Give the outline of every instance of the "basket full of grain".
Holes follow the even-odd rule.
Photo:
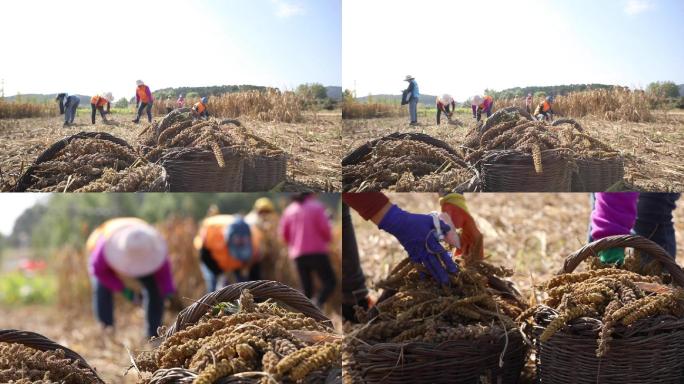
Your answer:
[[[13,189],[16,192],[34,191],[39,192],[162,192],[167,190],[166,172],[161,166],[149,163],[140,157],[136,151],[124,140],[104,132],[81,132],[56,141],[39,155],[31,166],[22,175]]]
[[[32,332],[10,329],[0,330],[0,382],[7,383],[32,383],[36,382],[45,383],[79,384],[84,383],[104,383],[95,370],[78,354],[70,349],[58,344],[42,335]]]
[[[471,181],[477,177],[475,171],[465,163],[457,151],[443,141],[421,133],[394,133],[384,137],[367,142],[350,153],[342,160],[343,188],[345,192],[369,192],[390,189],[398,192],[407,191],[420,191],[431,192],[475,189],[476,182]]]
[[[526,359],[527,347],[513,319],[523,312],[525,304],[511,284],[501,278],[510,275],[511,271],[482,262],[466,267],[460,258],[458,276],[452,276],[450,286],[440,285],[431,279],[420,278],[421,274],[428,273],[422,267],[406,260],[395,267],[387,279],[379,285],[386,290],[374,308],[366,313],[358,309],[357,315],[362,322],[362,326],[346,333],[343,359],[354,382],[377,383],[517,383]]]
[[[562,148],[560,140],[554,131],[545,123],[531,120],[530,115],[518,108],[506,108],[495,113],[477,130],[469,133],[464,144],[465,160],[478,169],[481,175],[483,190],[489,192],[543,192],[547,191],[562,192],[570,191],[571,178],[573,166],[572,158],[568,150]]]
[[[144,352],[136,358],[135,365],[139,371],[142,383],[156,384],[167,383],[319,383],[323,382],[341,383],[341,338],[334,333],[329,319],[309,300],[297,291],[283,284],[272,281],[251,281],[230,285],[204,296],[194,304],[181,311],[174,322],[161,336],[161,345],[154,351]]]
[[[617,384],[646,383],[682,383],[684,375],[684,272],[659,245],[643,237],[631,235],[605,237],[586,245],[566,258],[562,271],[542,286],[548,297],[543,304],[531,308],[520,316],[520,320],[529,319],[531,327],[523,326],[533,335],[536,352],[537,380],[541,383],[613,383]],[[620,267],[602,265],[596,256],[601,250],[630,247],[635,250]],[[589,258],[594,268],[584,272],[573,272],[580,263]],[[646,253],[653,261],[647,264],[641,258]],[[660,273],[657,268],[647,268],[653,264],[663,269],[667,274]]]
[[[583,127],[576,121],[567,117],[553,121],[552,126],[564,128],[560,135],[566,143],[566,147],[572,148],[574,155],[575,170],[571,176],[571,192],[596,192],[609,190],[613,186],[624,179],[624,158],[614,149],[597,139],[585,133]]]

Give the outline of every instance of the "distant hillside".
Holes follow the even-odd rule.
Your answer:
[[[542,92],[547,95],[556,95],[554,96],[569,94],[567,93],[582,91],[590,89],[606,89],[614,87],[613,85],[601,84],[572,84],[568,85],[540,86],[517,87],[506,89],[499,91],[489,89],[485,90],[485,94],[491,95],[495,98],[508,98],[521,97],[525,96],[529,93],[535,94],[539,92]]]
[[[342,87],[340,86],[327,86],[326,89],[327,94],[328,98],[339,101],[342,99]]]
[[[680,84],[679,86],[678,84],[679,89],[679,93],[680,97],[684,97],[684,84]]]
[[[381,102],[392,102],[401,103],[402,95],[396,95],[383,94],[379,95],[374,95],[361,97],[357,97],[356,100],[363,102],[367,102],[369,98],[374,101]],[[436,96],[432,95],[421,94],[419,98],[419,103],[429,105],[435,104]]]

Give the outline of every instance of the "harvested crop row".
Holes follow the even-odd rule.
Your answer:
[[[64,350],[59,349],[55,351],[42,351],[19,344],[0,342],[0,382],[5,383],[28,384],[36,382],[48,384],[54,383],[65,384],[95,383],[100,381],[93,372],[80,366],[78,361],[72,361],[65,356]]]
[[[300,313],[291,312],[271,302],[256,303],[248,290],[243,290],[238,303],[224,303],[217,305],[197,323],[166,338],[156,351],[142,354],[136,359],[136,364],[143,374],[140,383],[149,383],[169,370],[180,368],[190,371],[195,383],[212,383],[221,378],[247,372],[262,383],[277,382],[305,382],[314,377],[325,376],[328,370],[341,367],[341,340],[324,325]]]
[[[446,150],[420,141],[405,139],[401,140],[386,140],[378,142],[369,154],[356,164],[343,166],[343,182],[347,191],[352,192],[374,191],[386,189],[398,191],[413,191],[422,190],[426,191],[451,190],[472,177],[471,171],[465,167],[462,161]]]

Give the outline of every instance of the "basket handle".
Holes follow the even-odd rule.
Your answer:
[[[578,265],[590,256],[597,256],[599,251],[605,250],[611,248],[620,248],[629,247],[646,252],[652,257],[659,261],[671,275],[674,283],[681,287],[684,287],[684,271],[680,268],[672,257],[660,246],[656,243],[644,237],[636,235],[617,235],[603,238],[587,244],[567,257],[559,274],[568,273],[573,272]]]
[[[266,280],[258,280],[232,284],[221,289],[207,294],[193,304],[181,311],[178,315],[175,322],[165,333],[165,338],[195,323],[215,305],[221,302],[238,300],[243,290],[248,289],[255,299],[273,299],[286,305],[297,311],[318,321],[331,325],[329,319],[306,297],[298,291],[286,285],[279,282]]]
[[[104,383],[97,373],[87,362],[84,358],[74,351],[61,345],[38,333],[13,329],[0,329],[0,342],[15,344],[20,344],[30,348],[45,352],[60,349],[64,351],[66,358],[81,363],[84,367],[92,372],[100,381],[100,383]]]

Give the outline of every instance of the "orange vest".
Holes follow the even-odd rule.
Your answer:
[[[194,106],[193,108],[197,113],[201,114],[206,110],[206,106],[201,102],[197,102]]]
[[[101,96],[97,95],[91,98],[91,104],[94,105],[99,108],[100,107],[104,107],[109,101],[105,98]]]
[[[250,263],[244,263],[233,257],[230,253],[224,236],[227,228],[234,220],[234,215],[217,215],[206,218],[202,221],[199,232],[194,240],[194,245],[196,249],[205,248],[209,251],[214,260],[223,271],[234,271],[245,267]],[[263,233],[252,226],[250,227],[253,251],[253,255],[259,255],[259,248]]]
[[[542,104],[542,109],[541,107],[542,112],[549,112],[547,111],[551,110],[551,106],[549,102],[548,101],[544,101]]]
[[[137,95],[141,103],[149,103],[150,101],[147,94],[147,88],[145,85],[141,85],[137,87],[136,92]]]

